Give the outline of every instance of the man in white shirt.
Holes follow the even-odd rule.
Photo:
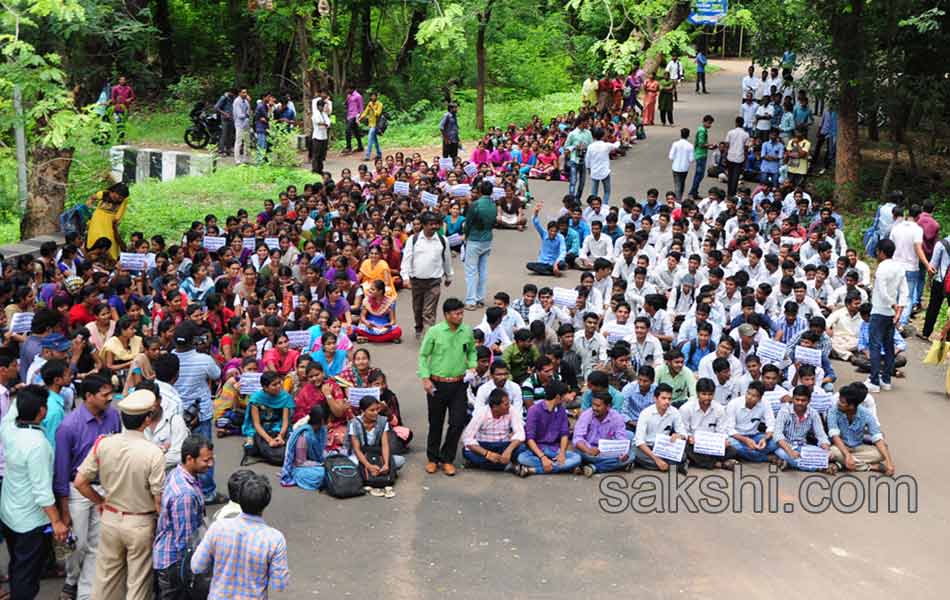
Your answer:
[[[474,401],[473,414],[488,407],[489,396],[494,389],[503,390],[508,396],[511,406],[513,419],[523,422],[523,404],[521,387],[510,379],[508,367],[504,360],[496,359],[489,368],[491,380],[484,383],[479,387],[475,395]]]
[[[778,446],[773,438],[774,424],[774,415],[770,405],[761,400],[765,390],[762,381],[753,381],[749,385],[745,395],[731,400],[726,408],[726,427],[729,437],[728,442],[736,451],[737,458],[751,462],[767,462]]]
[[[863,321],[858,310],[863,302],[857,288],[848,292],[844,299],[844,306],[831,313],[826,321],[827,333],[832,343],[832,356],[848,362],[853,352],[856,348],[859,334]]]
[[[728,442],[728,434],[726,426],[725,406],[714,401],[715,385],[710,379],[702,378],[696,382],[697,398],[686,402],[679,410],[682,419],[687,433],[687,443],[686,454],[691,464],[705,469],[720,468],[730,470],[734,468],[736,451]],[[695,449],[695,436],[700,431],[716,433],[727,435],[722,456],[699,453]]]
[[[740,97],[745,98],[748,93],[756,93],[760,83],[760,79],[755,74],[754,66],[749,66],[748,71],[748,75],[743,77],[741,83],[741,93]]]
[[[763,143],[769,139],[769,135],[771,128],[771,121],[774,111],[773,107],[770,103],[770,97],[765,95],[759,104],[754,116],[755,124],[755,129],[756,135]]]
[[[728,182],[727,195],[732,198],[736,193],[739,177],[742,172],[746,159],[746,145],[749,140],[749,135],[743,126],[743,119],[741,116],[736,118],[735,123],[735,128],[729,131],[726,136],[726,142],[728,147],[727,156]]]
[[[594,141],[588,146],[585,158],[585,166],[589,170],[592,183],[591,193],[596,196],[602,184],[604,192],[603,199],[603,206],[609,205],[611,188],[610,173],[610,153],[620,148],[620,141],[610,143],[603,141],[605,133],[602,127],[596,127],[591,131]]]
[[[748,93],[741,104],[739,113],[743,120],[743,126],[750,135],[754,131],[755,125],[755,118],[759,105],[755,100],[753,93]]]
[[[693,144],[689,141],[690,131],[688,128],[682,128],[680,132],[682,138],[672,144],[669,153],[669,159],[672,163],[672,167],[674,186],[674,192],[678,201],[681,201],[689,169],[694,160],[694,149]]]
[[[432,326],[435,322],[436,312],[440,295],[440,287],[443,277],[446,286],[450,285],[454,274],[450,248],[444,237],[437,232],[442,223],[436,214],[429,212],[422,214],[423,232],[410,236],[404,247],[400,270],[401,278],[412,291],[412,303],[415,322],[415,339],[420,339],[425,325]]]
[[[591,222],[591,233],[584,240],[576,261],[578,268],[585,270],[591,270],[594,266],[594,261],[598,258],[604,258],[612,262],[613,258],[613,243],[610,237],[602,233],[602,222],[596,220]]]
[[[894,371],[895,348],[894,339],[894,330],[901,317],[902,312],[909,310],[908,300],[909,296],[908,282],[905,273],[906,266],[894,260],[895,244],[891,239],[880,240],[877,246],[878,267],[876,272],[871,301],[871,313],[869,321],[869,347],[870,373],[865,385],[871,393],[892,390],[891,375]],[[882,370],[881,363],[882,348],[884,357],[884,365]]]
[[[904,267],[909,294],[908,303],[902,312],[899,323],[901,327],[906,326],[912,313],[920,303],[923,289],[923,276],[920,270],[921,263],[931,274],[936,272],[930,264],[923,250],[923,230],[921,226],[916,224],[922,209],[917,205],[910,207],[909,218],[900,219],[904,214],[902,207],[896,207],[893,212],[895,218],[899,219],[892,227],[890,233],[890,239],[895,245],[893,260]]]
[[[312,134],[312,172],[317,173],[322,175],[327,154],[328,140],[328,134],[330,126],[330,121],[329,117],[323,110],[325,105],[323,99],[316,99],[315,104],[316,110],[313,111],[312,116],[313,133]]]
[[[659,383],[654,390],[654,404],[643,409],[638,417],[634,441],[635,462],[638,466],[653,470],[668,471],[671,466],[676,466],[678,471],[686,473],[685,455],[679,462],[661,458],[652,452],[657,436],[670,436],[673,442],[686,436],[686,429],[679,411],[671,405],[673,391],[670,385],[665,383]]]

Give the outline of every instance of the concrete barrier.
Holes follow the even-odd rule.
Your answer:
[[[131,147],[127,145],[121,145],[110,148],[110,160],[112,177],[115,181],[129,183],[151,179],[158,179],[162,181],[169,181],[181,176],[210,174],[216,170],[217,158],[214,154]]]
[[[65,242],[65,238],[61,231],[53,234],[40,236],[26,240],[0,246],[0,253],[6,259],[16,258],[23,255],[39,256],[39,249],[42,244],[51,241],[61,247]]]

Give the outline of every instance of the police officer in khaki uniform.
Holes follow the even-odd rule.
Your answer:
[[[152,422],[152,414],[156,401],[154,393],[147,390],[137,390],[118,403],[124,429],[122,433],[99,438],[79,468],[74,483],[79,492],[97,506],[101,513],[101,527],[93,595],[96,600],[150,600],[153,596],[152,545],[165,477],[164,456],[160,448],[146,439],[143,432]],[[92,486],[92,481],[99,481],[106,494],[104,499]]]

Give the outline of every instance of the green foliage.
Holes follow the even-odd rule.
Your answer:
[[[297,149],[297,130],[283,123],[277,123],[276,125],[272,125],[269,132],[269,139],[271,146],[268,155],[268,162],[272,167],[281,168],[294,168],[300,165],[300,159]]]
[[[303,184],[319,181],[319,177],[301,169],[279,168],[265,165],[260,167],[252,166],[240,166],[220,169],[211,175],[179,178],[168,182],[150,181],[133,184],[130,189],[130,203],[119,230],[126,236],[133,231],[143,231],[149,235],[162,234],[168,239],[176,239],[195,220],[202,220],[206,214],[216,214],[222,222],[226,216],[234,214],[242,207],[252,214],[263,209],[263,200],[268,199],[276,200],[278,193],[292,183],[302,190]]]

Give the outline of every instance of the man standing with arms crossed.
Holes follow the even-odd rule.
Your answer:
[[[102,521],[93,597],[97,600],[151,600],[153,596],[152,548],[157,514],[161,506],[161,497],[165,480],[164,455],[159,447],[144,438],[144,430],[152,424],[151,414],[156,402],[155,394],[147,390],[137,390],[118,403],[125,432],[98,439],[78,470],[74,483],[78,491],[100,510]],[[93,488],[92,483],[98,480],[107,492],[105,498]]]
[[[444,321],[428,329],[420,349],[418,373],[427,397],[428,416],[427,459],[426,472],[433,475],[440,467],[447,476],[455,476],[456,470],[453,464],[460,438],[466,423],[467,409],[466,385],[463,380],[466,372],[475,368],[477,363],[473,333],[471,327],[463,323],[464,309],[462,302],[455,298],[449,298],[443,304]],[[443,440],[443,429],[447,411],[448,413],[448,429]]]
[[[247,138],[247,133],[250,123],[250,105],[247,89],[241,89],[237,98],[235,98],[232,104],[232,113],[234,128],[234,141],[233,145],[234,153],[234,159],[236,166],[245,162],[245,158]]]
[[[484,306],[485,290],[487,282],[487,263],[493,237],[493,229],[497,215],[497,208],[491,197],[494,185],[488,181],[482,181],[479,187],[480,198],[470,205],[466,213],[464,227],[466,244],[464,261],[466,284],[465,310],[474,310]]]
[[[455,102],[449,102],[447,109],[440,122],[439,127],[442,137],[442,156],[457,159],[459,147],[459,130],[457,118],[458,106]]]
[[[436,312],[440,295],[440,287],[443,277],[446,286],[451,285],[451,280],[454,275],[451,256],[451,250],[446,240],[438,231],[442,223],[438,216],[434,213],[427,211],[421,215],[423,231],[410,237],[403,251],[400,273],[403,281],[411,290],[416,339],[421,339],[424,327],[434,325]]]

